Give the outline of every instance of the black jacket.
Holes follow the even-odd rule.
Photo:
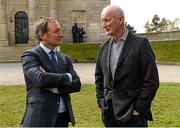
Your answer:
[[[70,93],[76,92],[80,91],[81,85],[80,80],[78,76],[74,70],[70,58],[64,54],[59,52],[55,53],[57,54],[58,62],[60,68],[58,73],[53,73],[53,71],[51,61],[49,57],[43,49],[39,46],[37,46],[37,47],[31,50],[29,50],[25,51],[22,55],[22,63],[25,81],[26,83],[27,96],[26,97],[26,109],[22,122],[24,127],[33,127],[37,126],[40,127],[44,127],[46,126],[51,127],[55,125],[59,107],[59,100],[61,95],[64,100],[69,114],[70,120],[74,126],[75,122],[75,121],[72,109],[71,102]],[[56,94],[54,93],[49,90],[51,88],[56,88],[58,89],[60,93]],[[66,74],[67,72],[71,74],[73,79],[72,83],[70,83],[68,75]],[[45,72],[41,69],[42,67],[45,71]]]
[[[148,120],[152,120],[152,116],[150,108],[151,108],[151,103],[154,97],[159,86],[159,80],[158,73],[155,61],[155,57],[147,39],[145,38],[139,37],[129,32],[126,40],[120,57],[118,61],[113,81],[110,69],[110,59],[111,47],[113,39],[111,38],[101,46],[98,56],[97,61],[95,73],[96,95],[98,104],[101,109],[103,114],[104,114],[109,107],[113,107],[115,118],[120,121],[124,122],[130,119],[132,115],[133,110],[137,111]],[[108,106],[111,102],[112,106]]]

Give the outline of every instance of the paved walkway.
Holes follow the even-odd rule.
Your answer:
[[[0,63],[0,85],[7,85],[24,84],[24,78],[22,70],[21,63]],[[158,68],[160,80],[162,82],[169,82],[180,83],[180,66],[172,65],[158,65]],[[93,63],[78,63],[74,64],[74,67],[80,77],[82,83],[87,83],[94,84],[94,78],[95,64]]]

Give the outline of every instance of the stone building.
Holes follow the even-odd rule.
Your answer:
[[[103,41],[105,36],[103,31],[101,28],[100,19],[99,19],[102,8],[109,4],[110,4],[110,0],[89,0],[91,1],[83,0],[0,0],[0,62],[5,62],[20,61],[20,55],[23,51],[32,47],[37,44],[35,37],[33,28],[34,22],[38,19],[45,17],[55,17],[58,21],[62,23],[64,30],[65,36],[62,42],[67,43],[72,42],[72,36],[71,31],[72,25],[76,22],[80,26],[84,28],[86,32],[86,37],[85,42],[98,42]]]

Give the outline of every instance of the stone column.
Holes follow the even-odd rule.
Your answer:
[[[34,28],[35,16],[35,6],[36,8],[35,4],[35,0],[29,0],[29,44],[35,44],[36,43],[35,38]]]
[[[54,19],[58,20],[58,14],[57,16],[58,12],[58,0],[49,0],[50,2],[50,8],[49,13],[50,17],[54,18]],[[60,51],[60,46],[56,47],[56,50],[59,51]]]
[[[0,46],[8,46],[8,33],[7,26],[6,11],[6,0],[0,0]]]
[[[50,17],[57,19],[58,19],[57,13],[58,7],[58,0],[50,0],[50,10],[49,11]]]

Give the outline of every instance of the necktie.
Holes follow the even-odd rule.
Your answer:
[[[55,57],[55,52],[54,51],[50,51],[49,53],[51,58],[52,68],[54,73],[58,73],[59,69],[59,66]],[[66,109],[64,101],[62,97],[60,97],[60,103],[58,112],[61,113],[65,111],[66,111]],[[57,88],[53,88],[52,90],[55,94],[56,93],[58,92],[57,89]]]
[[[54,73],[58,73],[58,65],[57,61],[55,57],[55,52],[54,51],[50,51],[49,53],[51,58],[52,68]]]

